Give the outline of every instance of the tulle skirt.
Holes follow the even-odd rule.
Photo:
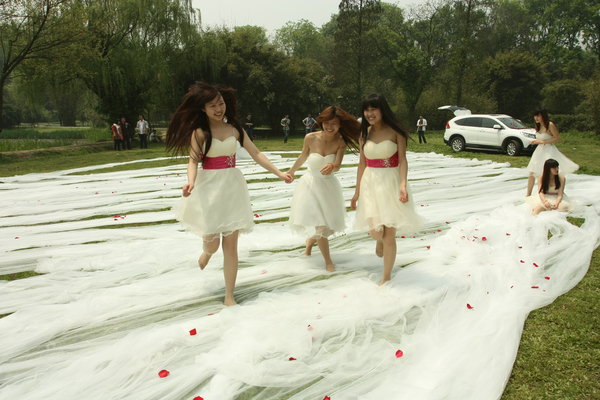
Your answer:
[[[539,144],[532,155],[529,163],[527,167],[528,171],[538,176],[542,175],[544,163],[548,159],[555,159],[559,164],[559,170],[562,175],[573,173],[580,167],[559,151],[557,147],[553,144]]]
[[[238,230],[242,232],[250,232],[253,227],[253,218],[247,185],[244,176],[238,168],[225,168],[227,169],[207,170],[200,169],[196,177],[194,189],[190,196],[182,198],[174,207],[177,219],[189,230],[201,236],[220,234],[226,235]]]
[[[403,204],[399,199],[400,193],[400,174],[398,168],[372,168],[366,167],[361,180],[360,189],[354,228],[361,231],[368,231],[374,229],[381,230],[384,226],[396,228],[398,232],[408,233],[418,231],[423,224],[423,220],[416,212],[414,204],[413,194],[407,185],[409,201]]]
[[[345,206],[341,186],[337,178],[333,175],[316,177],[309,171],[299,179],[292,199],[289,222],[291,229],[295,232],[307,237],[327,237],[334,233],[345,230]]]
[[[526,203],[533,209],[539,206],[543,206],[545,210],[549,209],[543,205],[540,198],[538,193],[534,193],[526,198]],[[574,204],[568,198],[566,194],[563,194],[563,197],[559,205],[558,211],[573,211]],[[555,205],[559,196],[555,194],[546,194],[545,199],[549,201],[550,204]]]

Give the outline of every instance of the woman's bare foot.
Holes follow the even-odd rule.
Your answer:
[[[336,271],[335,266],[332,262],[331,264],[326,264],[326,270],[329,272],[334,272]]]
[[[224,300],[224,305],[230,307],[228,306],[233,306],[237,305],[237,303],[233,297],[228,297],[226,296]]]
[[[198,264],[201,270],[203,270],[207,265],[212,255],[211,253],[203,252],[199,258],[198,260]]]
[[[375,252],[378,257],[383,257],[383,241],[381,240],[377,240],[376,243],[376,247]]]
[[[304,254],[306,256],[310,256],[312,252],[312,247],[316,244],[317,240],[313,239],[307,239],[306,242],[306,246]]]
[[[381,281],[379,282],[378,286],[382,286],[384,285],[392,279],[387,278],[387,279],[382,277]]]

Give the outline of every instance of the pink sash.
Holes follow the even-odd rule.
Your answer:
[[[204,157],[202,165],[203,169],[219,169],[234,168],[236,165],[236,155],[234,154],[229,156],[209,157]]]
[[[376,168],[389,168],[398,167],[399,163],[399,159],[398,152],[395,152],[390,158],[384,159],[366,159],[366,163],[367,167]]]

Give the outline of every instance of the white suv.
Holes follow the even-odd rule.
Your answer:
[[[450,110],[455,112],[456,117],[447,122],[443,141],[458,153],[466,148],[496,149],[504,152],[511,157],[524,152],[531,153],[536,146],[530,144],[535,138],[535,130],[525,126],[518,120],[503,114],[470,114],[470,110],[452,106],[445,106],[438,109]]]

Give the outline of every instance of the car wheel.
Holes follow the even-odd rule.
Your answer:
[[[515,156],[519,154],[521,150],[521,143],[517,140],[509,140],[505,146],[505,151],[507,155],[511,156]]]
[[[460,136],[456,136],[452,138],[451,137],[450,144],[451,148],[456,152],[460,152],[464,150],[465,148],[465,143],[464,139]]]

